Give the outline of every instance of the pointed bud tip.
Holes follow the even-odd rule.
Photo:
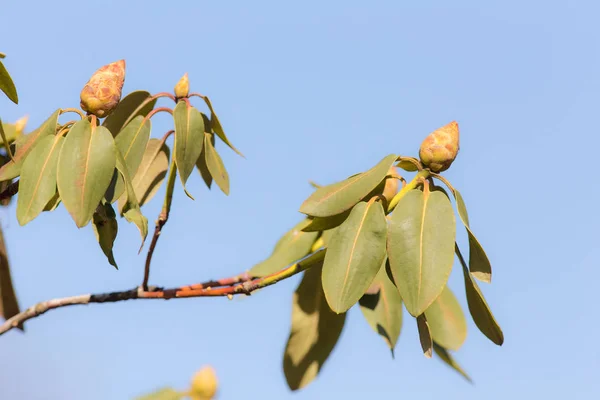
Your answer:
[[[441,172],[447,170],[455,159],[459,150],[459,129],[457,121],[453,121],[448,124],[434,131],[429,135],[425,139],[422,143],[419,152],[421,162],[433,172]]]
[[[174,93],[176,98],[184,98],[188,97],[189,93],[189,82],[188,73],[186,72],[180,79],[176,85],[175,84]]]
[[[218,382],[214,368],[210,366],[204,366],[196,373],[192,379],[191,386],[191,394],[197,397],[205,399],[213,399],[217,391]]]

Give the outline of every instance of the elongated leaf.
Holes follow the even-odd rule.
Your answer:
[[[385,259],[386,253],[386,241],[387,225],[383,208],[380,202],[372,201],[368,203],[362,201],[354,207],[346,220],[337,230],[328,248],[323,267],[323,288],[329,305],[334,312],[341,313],[346,311],[358,301],[369,287],[373,281]]]
[[[144,155],[149,140],[151,129],[151,123],[148,119],[144,124],[144,116],[138,115],[126,125],[115,139],[115,143],[117,148],[121,153],[125,161],[130,177],[134,178]],[[125,189],[124,183],[120,175],[116,180],[113,197],[113,201],[121,197]]]
[[[384,339],[391,350],[393,355],[395,346],[401,330],[403,311],[401,298],[396,288],[387,276],[384,262],[372,284],[369,293],[364,294],[359,301],[361,311],[372,329]]]
[[[12,79],[10,75],[3,64],[0,60],[0,90],[6,94],[6,95],[13,103],[18,104],[18,94],[16,88]]]
[[[12,123],[0,122],[0,125],[2,125],[1,129],[3,129],[6,137],[7,142],[10,144],[14,143],[19,137],[23,134],[22,129],[19,129],[16,124]]]
[[[198,170],[203,180],[208,188],[211,189],[211,184],[212,186],[213,179],[207,165],[206,160],[206,150],[207,146],[203,146],[202,152],[198,159],[196,163],[196,167]],[[211,143],[214,148],[215,144],[215,136],[210,134]],[[207,122],[205,118],[205,129]]]
[[[460,219],[463,223],[468,233],[469,245],[469,268],[472,275],[479,280],[487,283],[491,283],[491,274],[492,276],[491,264],[484,250],[472,231],[469,225],[469,220],[465,203],[459,191],[454,188],[451,188],[455,198]]]
[[[211,134],[205,133],[204,142],[204,149],[205,161],[209,172],[212,177],[224,194],[229,195],[229,177],[222,160],[211,142]]]
[[[395,209],[390,220],[388,237],[387,250],[394,281],[409,313],[415,317],[421,315],[441,293],[447,281],[451,271],[454,259],[454,245],[456,229],[454,213],[450,201],[442,192],[434,191],[426,195],[421,190],[412,190],[404,196]]]
[[[163,388],[152,393],[138,397],[134,400],[181,400],[187,398],[185,393],[177,391],[172,388]],[[197,399],[200,400],[202,399]]]
[[[59,193],[58,192],[57,188],[55,188],[55,192],[53,196],[43,209],[43,211],[48,212],[50,212],[56,209],[60,203],[61,202]]]
[[[186,101],[179,101],[174,110],[175,135],[174,156],[175,160],[182,184],[184,188],[188,178],[192,171],[202,151],[205,136],[204,133],[204,121],[201,113],[195,108],[187,105]],[[191,198],[193,197],[186,190],[186,194]]]
[[[433,349],[437,356],[445,363],[464,377],[468,382],[472,383],[471,379],[468,375],[453,358],[449,351],[444,348],[438,344],[434,340],[433,345]]]
[[[261,277],[266,276],[281,270],[309,254],[312,246],[318,236],[318,232],[309,233],[303,232],[302,228],[308,224],[308,220],[305,219],[298,224],[284,235],[277,243],[270,257],[253,267],[248,273],[254,277]]]
[[[42,137],[25,160],[22,167],[19,183],[19,195],[17,201],[17,218],[20,225],[25,225],[39,215],[50,201],[55,195],[57,190],[57,170],[59,155],[65,140],[62,136],[51,136]]]
[[[37,142],[37,141],[46,136],[54,135],[60,110],[56,110],[41,126],[32,132],[26,135],[21,135],[16,141],[16,151],[14,155],[14,160],[9,162],[0,168],[0,181],[8,180],[19,176],[22,164],[25,159]]]
[[[4,125],[0,117],[0,135],[1,139],[3,142],[4,147],[7,154],[12,160],[13,156],[12,151],[10,146],[11,142],[9,142],[9,140],[6,134],[4,129]]]
[[[106,256],[110,264],[114,266],[117,270],[118,267],[113,254],[113,245],[118,232],[118,225],[115,212],[110,203],[107,202],[99,206],[93,216],[93,226],[95,235],[103,252]]]
[[[211,112],[211,128],[223,142],[239,155],[244,157],[242,153],[230,142],[225,133],[223,129],[219,119],[217,115],[214,111],[212,104],[209,99],[205,95],[204,100]]]
[[[355,175],[343,181],[321,187],[314,192],[300,207],[300,212],[315,217],[326,217],[340,214],[354,206],[378,186],[386,176],[390,168],[396,159],[398,155],[388,155],[375,166],[369,170],[363,173]]]
[[[463,344],[467,335],[467,326],[465,317],[461,307],[458,301],[447,285],[444,290],[425,312],[429,325],[433,340],[445,348],[452,350],[458,350]]]
[[[433,343],[430,328],[425,314],[421,314],[416,318],[421,346],[424,354],[428,358],[432,358],[432,353]]]
[[[130,93],[121,100],[116,108],[104,121],[102,125],[108,129],[116,137],[126,124],[137,116],[141,116],[145,117],[154,107],[156,103],[156,99],[152,100],[144,105],[144,102],[152,95],[146,91],[135,91]]]
[[[455,250],[463,269],[464,280],[468,306],[472,318],[479,330],[494,343],[500,346],[503,344],[504,338],[503,333],[499,325],[496,321],[481,291],[476,282],[472,277],[468,270],[466,263],[457,245]]]
[[[139,231],[142,239],[141,245],[139,251],[143,248],[148,232],[148,219],[142,214],[139,203],[136,196],[129,173],[125,165],[125,162],[121,154],[117,150],[116,155],[116,168],[123,179],[126,189],[127,199],[123,207],[123,215],[128,222],[135,224]]]
[[[338,227],[327,230],[323,232],[321,238],[324,244],[324,245],[328,247],[331,243],[337,229],[339,229],[339,225]]]
[[[170,152],[169,147],[160,140],[154,138],[149,140],[141,162],[132,183],[136,197],[139,201],[140,207],[149,202],[154,196],[162,184],[166,176],[169,164]],[[127,197],[127,193],[123,193],[119,200],[118,207],[120,214],[126,203]]]
[[[291,330],[284,353],[283,368],[287,382],[291,390],[298,390],[308,385],[317,376],[337,342],[344,325],[346,314],[337,314],[331,311],[325,299],[321,282],[321,266],[316,265],[304,272],[304,277],[293,295]]]
[[[96,208],[99,204],[110,183],[116,163],[116,151],[113,137],[108,129],[102,126],[94,126],[86,119],[74,124],[64,141],[58,161],[57,178],[57,184],[61,200],[79,228],[85,226],[89,223]]]
[[[0,315],[6,319],[9,319],[20,312],[18,303],[15,292],[13,287],[7,251],[1,226],[0,227]],[[23,330],[23,324],[19,325],[19,329]]]
[[[349,215],[351,210],[348,210],[340,214],[328,217],[312,217],[309,224],[303,229],[306,232],[315,232],[328,230],[336,227],[342,224],[346,220]]]

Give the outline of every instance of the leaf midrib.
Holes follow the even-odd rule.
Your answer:
[[[27,204],[25,215],[28,216],[34,199],[36,198],[36,194],[39,189],[46,167],[55,150],[57,144],[58,144],[60,136],[55,138],[48,154],[40,171],[38,178],[28,205]]]

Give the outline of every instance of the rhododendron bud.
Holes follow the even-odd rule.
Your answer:
[[[108,116],[117,106],[120,100],[125,77],[125,70],[126,64],[124,59],[104,66],[97,70],[86,84],[81,93],[81,101],[80,105],[83,110],[100,118]]]
[[[420,148],[419,155],[422,163],[432,171],[439,172],[447,170],[455,159],[459,150],[459,130],[457,122],[453,121],[447,125],[440,128],[431,133],[423,142]]]

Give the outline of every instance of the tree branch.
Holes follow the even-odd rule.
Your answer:
[[[311,267],[320,263],[324,260],[326,248],[321,248],[303,259],[278,272],[259,278],[253,278],[246,273],[228,278],[170,289],[152,288],[145,290],[141,287],[123,291],[97,294],[90,294],[54,299],[41,302],[10,318],[0,325],[0,336],[30,319],[35,318],[53,309],[76,305],[84,305],[94,303],[107,303],[140,299],[162,299],[167,300],[181,298],[226,296],[230,298],[235,295],[243,294],[248,295],[255,291],[274,284],[302,272]]]

